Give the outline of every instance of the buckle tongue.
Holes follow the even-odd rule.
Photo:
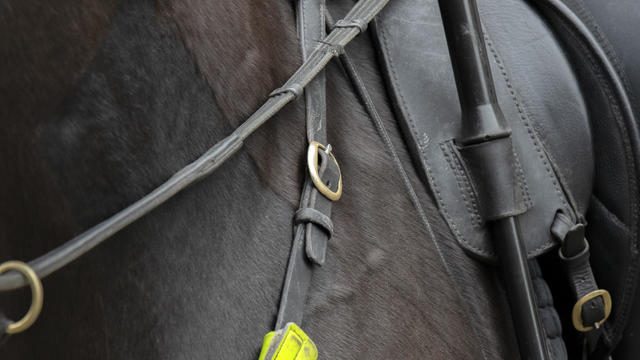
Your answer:
[[[263,341],[263,346],[258,360],[317,360],[318,356],[318,352],[315,344],[303,330],[293,323],[288,323],[284,328],[279,330],[270,332],[266,334]]]

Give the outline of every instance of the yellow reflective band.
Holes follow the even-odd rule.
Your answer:
[[[317,360],[318,356],[318,352],[316,347],[312,340],[294,323],[288,323],[283,329],[266,334],[263,341],[263,346],[260,355],[259,360]]]

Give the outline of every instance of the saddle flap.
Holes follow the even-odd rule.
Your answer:
[[[579,222],[587,207],[592,188],[594,167],[588,114],[579,85],[570,64],[549,28],[528,5],[520,2],[479,1],[485,32],[485,39],[499,104],[511,127],[518,193],[508,196],[522,207],[517,218],[529,257],[540,255],[556,245],[550,229],[556,213],[561,212]],[[484,260],[495,261],[496,257],[485,222],[487,209],[478,191],[479,183],[470,176],[470,154],[455,144],[461,133],[460,110],[452,68],[437,1],[433,0],[418,4],[402,0],[390,3],[375,25],[385,75],[400,123],[422,178],[432,192],[441,213],[461,246],[469,253]]]

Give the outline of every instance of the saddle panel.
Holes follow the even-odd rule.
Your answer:
[[[610,352],[622,336],[632,307],[639,270],[639,193],[640,135],[631,100],[621,76],[610,59],[613,50],[602,45],[575,13],[560,0],[509,1],[479,0],[478,4],[485,32],[485,40],[499,103],[512,129],[515,152],[519,161],[520,190],[525,210],[518,220],[529,257],[534,257],[552,249],[556,244],[549,230],[556,212],[561,211],[577,222],[588,223],[586,236],[591,248],[593,271],[600,287],[610,291],[614,304],[612,315],[606,323],[600,355]],[[428,1],[418,4],[405,0],[399,0],[390,4],[376,22],[376,32],[382,66],[401,127],[423,181],[433,195],[443,216],[462,248],[475,257],[495,262],[495,255],[485,226],[478,212],[479,206],[475,188],[455,140],[460,134],[460,109],[437,1]]]
[[[600,356],[604,357],[617,346],[631,318],[631,313],[638,300],[636,293],[640,263],[639,253],[640,237],[638,232],[640,195],[638,185],[640,162],[640,134],[634,108],[638,109],[638,104],[633,102],[613,48],[600,31],[598,25],[578,0],[535,0],[536,6],[554,29],[555,33],[573,64],[588,106],[593,137],[595,173],[593,192],[586,215],[588,223],[586,236],[591,248],[591,264],[598,284],[609,291],[613,300],[613,310],[609,319],[605,324],[605,334]],[[627,10],[631,13],[640,11],[640,2]],[[629,78],[632,82],[640,75],[632,72]]]
[[[479,2],[481,17],[485,26],[486,42],[499,103],[512,129],[514,148],[519,164],[519,186],[524,212],[518,219],[529,257],[535,257],[554,247],[555,243],[549,229],[557,211],[561,211],[578,221],[587,209],[594,170],[591,137],[587,110],[580,87],[569,62],[549,28],[528,5],[521,2],[487,0]],[[392,98],[415,161],[421,170],[423,179],[433,193],[441,212],[459,243],[468,253],[485,260],[496,261],[496,256],[480,212],[481,205],[473,182],[455,141],[460,135],[460,109],[437,0],[416,4],[403,0],[392,3],[378,19],[377,32],[381,56]]]
[[[592,18],[584,22],[592,23],[591,29],[596,37],[601,31],[603,39],[606,35],[606,42],[612,46],[603,48],[609,49],[608,53],[616,57],[610,60],[618,65],[617,69],[621,77],[627,81],[627,88],[631,91],[630,101],[637,116],[639,108],[637,100],[640,93],[640,64],[637,60],[640,55],[640,42],[636,41],[637,34],[636,29],[637,21],[640,16],[640,3],[636,0],[619,0],[615,2],[606,2],[590,0],[585,0],[583,12],[591,13]],[[640,289],[636,288],[633,302],[630,306],[630,312],[627,317],[629,320],[620,341],[612,357],[622,359],[633,359],[640,353],[640,343],[636,338],[636,334],[640,332]],[[604,278],[615,278],[615,272],[604,276]],[[634,280],[630,279],[626,281],[632,286]],[[638,241],[630,236],[631,242]],[[620,244],[624,246],[619,248],[627,248],[627,244]],[[608,269],[615,270],[611,265]],[[583,1],[572,1],[578,3]],[[597,30],[592,29],[597,26]]]

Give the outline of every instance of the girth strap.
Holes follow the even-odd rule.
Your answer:
[[[585,238],[585,225],[575,222],[562,213],[557,213],[550,231],[560,243],[559,257],[563,263],[565,272],[571,289],[576,300],[572,313],[572,321],[575,329],[583,333],[587,349],[585,355],[594,351],[604,329],[603,324],[610,314],[612,305],[610,294],[605,290],[599,289],[592,271],[589,259],[590,254],[589,245]]]

